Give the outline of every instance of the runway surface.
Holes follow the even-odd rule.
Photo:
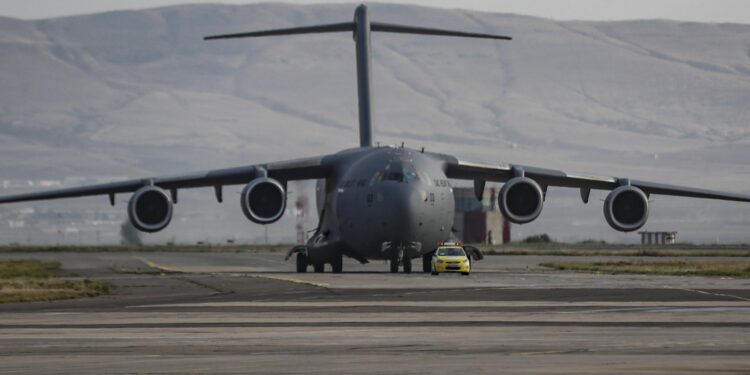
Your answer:
[[[347,260],[344,274],[295,274],[281,253],[36,253],[32,254],[0,254],[0,259],[59,259],[69,277],[98,277],[118,285],[114,295],[88,299],[42,303],[0,305],[0,356],[2,373],[166,373],[352,374],[559,373],[582,374],[620,373],[659,374],[709,373],[750,374],[750,279],[566,273],[539,268],[538,263],[572,258],[537,256],[491,256],[476,264],[472,275],[389,274],[385,262],[362,265]]]

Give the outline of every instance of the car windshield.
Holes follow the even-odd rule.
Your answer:
[[[464,250],[462,248],[458,247],[453,247],[451,248],[441,248],[437,250],[437,255],[440,256],[465,256]]]

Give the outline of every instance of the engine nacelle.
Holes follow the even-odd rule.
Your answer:
[[[624,232],[630,232],[638,230],[645,225],[649,215],[649,207],[648,198],[644,192],[638,188],[631,186],[620,186],[609,193],[604,204],[604,214],[607,222],[613,229]]]
[[[163,190],[157,187],[151,186],[145,186],[134,193],[130,199],[128,205],[128,214],[130,221],[137,230],[144,232],[157,232],[165,228],[171,221],[173,210],[173,206],[171,200]]]
[[[277,221],[284,215],[286,204],[286,193],[284,187],[276,180],[265,177],[256,179],[247,184],[241,193],[241,203],[243,212],[248,219],[257,224],[269,224]]]
[[[517,177],[511,179],[502,186],[498,198],[498,203],[501,211],[505,218],[509,221],[516,224],[526,224],[536,219],[541,213],[543,206],[544,194],[538,183],[531,179],[526,177]]]

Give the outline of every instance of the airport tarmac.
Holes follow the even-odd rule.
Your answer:
[[[31,254],[0,254],[0,259],[59,259],[70,277],[97,277],[118,285],[113,295],[87,299],[41,303],[0,305],[0,352],[2,373],[154,373],[364,374],[535,373],[604,374],[609,373],[666,374],[703,373],[750,374],[750,279],[593,274],[552,271],[537,266],[544,261],[598,259],[593,257],[491,256],[476,264],[472,275],[389,274],[383,261],[364,265],[345,260],[345,274],[296,274],[281,253],[35,253]]]

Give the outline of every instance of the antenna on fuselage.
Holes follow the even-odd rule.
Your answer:
[[[356,8],[353,22],[270,30],[210,36],[203,38],[208,40],[271,36],[318,33],[353,31],[356,47],[357,76],[359,111],[360,147],[372,147],[372,91],[371,84],[372,80],[370,35],[371,31],[414,34],[505,40],[512,40],[512,37],[479,33],[474,33],[382,23],[369,21],[367,7],[363,4]]]

